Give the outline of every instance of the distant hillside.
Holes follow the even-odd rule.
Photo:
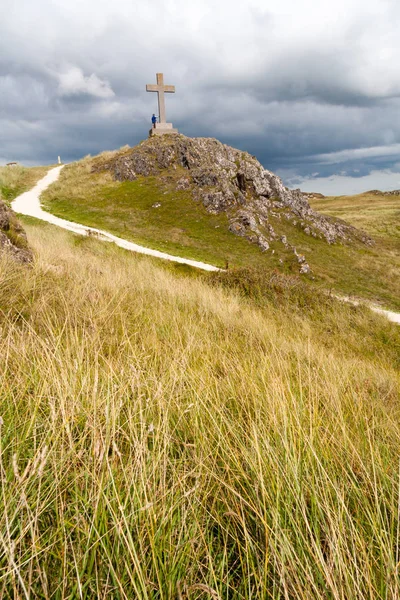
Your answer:
[[[385,192],[377,190],[372,190],[364,193],[350,196],[326,197],[319,197],[309,198],[312,207],[328,216],[344,219],[355,227],[362,228],[377,241],[400,248],[400,190]]]

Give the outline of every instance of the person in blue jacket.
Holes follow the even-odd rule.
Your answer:
[[[153,114],[152,117],[151,121],[152,121],[153,127],[154,129],[157,122],[157,118],[155,114]]]

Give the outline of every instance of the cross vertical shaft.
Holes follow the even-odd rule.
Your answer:
[[[157,92],[158,96],[159,116],[159,122],[164,124],[166,121],[165,98],[164,93],[175,93],[175,86],[169,85],[164,85],[164,80],[163,73],[156,73],[157,85],[151,84],[146,84],[146,91],[151,92]]]
[[[157,85],[159,89],[158,94],[159,117],[161,123],[165,123],[166,121],[165,99],[164,92],[164,78],[162,73],[157,73],[156,75],[157,81]]]

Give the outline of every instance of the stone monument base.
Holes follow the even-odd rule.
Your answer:
[[[178,130],[174,128],[173,127],[172,123],[156,123],[154,128],[150,129],[149,134],[150,138],[152,136],[168,134],[174,133],[178,133]]]

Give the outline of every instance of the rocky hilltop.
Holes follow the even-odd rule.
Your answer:
[[[367,234],[340,220],[324,216],[312,210],[305,196],[298,190],[290,190],[284,186],[280,178],[264,168],[254,156],[226,145],[213,138],[191,138],[178,134],[150,138],[133,148],[129,148],[110,157],[100,157],[93,166],[93,171],[109,170],[117,181],[135,180],[140,176],[147,177],[169,173],[174,175],[177,189],[190,190],[195,201],[201,202],[210,213],[226,212],[229,220],[229,227],[232,233],[245,237],[264,251],[274,251],[270,245],[278,242],[294,253],[299,264],[300,272],[307,273],[310,269],[304,256],[299,254],[287,235],[280,234],[276,223],[285,222],[301,230],[307,235],[325,240],[328,244],[358,242],[369,245],[373,243]]]
[[[32,259],[32,254],[28,247],[25,232],[17,220],[14,213],[4,202],[0,200],[0,253],[6,252],[8,253],[19,262],[30,262]]]

